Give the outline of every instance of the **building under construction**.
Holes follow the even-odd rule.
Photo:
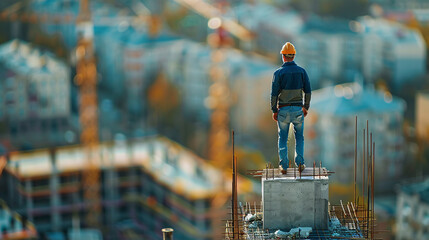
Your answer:
[[[346,203],[340,200],[339,204],[333,204],[329,202],[329,176],[334,173],[323,167],[321,162],[313,162],[312,167],[307,167],[301,173],[296,166],[287,169],[287,174],[282,174],[279,168],[268,165],[262,170],[253,170],[248,173],[261,178],[262,190],[262,201],[258,203],[237,203],[237,158],[233,155],[233,170],[231,219],[226,222],[225,239],[230,240],[295,239],[376,239],[374,204],[374,178],[375,144],[372,140],[372,134],[368,132],[369,127],[367,121],[367,128],[364,129],[362,158],[360,162],[362,178],[362,192],[359,193],[357,182],[358,175],[357,142],[357,118],[356,116],[355,139],[354,172],[354,197],[352,201]]]
[[[161,234],[158,230],[166,226],[175,225],[175,237],[183,240],[190,239],[214,239],[223,232],[221,221],[228,212],[223,207],[229,197],[229,193],[223,190],[223,173],[178,144],[161,137],[153,137],[142,140],[135,140],[127,142],[101,143],[97,148],[100,156],[97,166],[100,171],[100,220],[98,229],[91,227],[85,217],[90,207],[83,194],[84,183],[82,170],[86,163],[84,148],[76,146],[25,152],[18,152],[10,154],[0,182],[0,197],[4,199],[10,207],[34,224],[39,233],[47,236],[72,235],[77,232],[92,230],[92,238],[78,238],[82,239],[120,239],[120,236],[137,236],[141,239],[160,239]]]

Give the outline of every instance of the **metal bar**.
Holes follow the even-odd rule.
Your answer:
[[[357,227],[359,230],[360,232],[360,227],[359,220],[356,214],[355,207],[354,209],[353,203],[351,204],[353,211],[355,219],[356,217]]]
[[[235,147],[234,130],[232,130],[232,139],[233,151],[232,149],[233,155],[233,167],[232,165],[233,172],[232,191],[233,191],[232,196],[232,218],[233,236],[233,240],[238,239],[238,231],[239,233],[238,226],[238,216],[237,209],[238,211],[237,200],[237,159],[235,155]]]
[[[354,202],[356,205],[356,198],[357,198],[356,194],[356,190],[357,174],[357,115],[355,118],[355,142],[354,159]]]
[[[355,229],[357,229],[356,226],[355,222],[353,218],[353,216],[350,210],[349,203],[347,205],[347,210],[348,208],[349,215],[352,221],[354,228]]]
[[[265,176],[265,180],[267,180],[268,179],[267,174],[268,176],[267,172],[268,174],[268,164],[269,163],[265,164],[265,171],[264,172]]]
[[[163,236],[163,240],[173,240],[173,235],[174,229],[172,228],[166,228],[162,229]]]
[[[372,185],[371,190],[372,191],[371,195],[372,207],[372,234],[371,236],[373,240],[374,238],[374,229],[375,213],[374,196],[375,178],[374,180],[375,174],[375,143],[374,141],[372,151],[373,149],[372,158],[372,183],[371,181]]]
[[[370,223],[370,204],[370,188],[369,184],[370,178],[370,168],[371,168],[370,164],[370,160],[368,157],[368,163],[367,184],[367,209],[366,213],[367,225],[367,238],[369,237]]]
[[[367,223],[367,238],[369,237],[370,225],[370,213],[371,209],[370,200],[370,193],[371,169],[371,157],[370,153],[372,152],[372,133],[369,133],[369,129],[367,129],[367,141],[369,136],[370,140],[367,143],[367,158],[368,162],[367,167],[367,179],[366,183],[367,193],[367,207],[366,218],[368,222]],[[368,126],[368,120],[367,122],[367,128]],[[368,145],[369,143],[369,147]]]
[[[366,134],[367,140],[366,153],[368,161],[369,163],[369,122],[367,119],[367,128],[366,132],[367,136]]]
[[[315,179],[315,168],[316,164],[314,160],[313,165],[313,179]]]
[[[366,136],[367,140],[366,144],[366,152],[367,168],[368,170],[367,174],[369,174],[369,165],[370,161],[369,152],[369,120],[367,120],[367,125]],[[366,216],[367,223],[366,221],[367,231],[367,238],[368,236],[368,230],[369,224],[368,220],[369,207],[369,193],[368,184],[369,176],[367,176],[366,183],[365,183],[367,186],[367,203],[368,203],[366,206],[367,213],[366,211],[367,217]]]
[[[296,171],[295,164],[293,164],[294,168],[293,166],[294,178],[295,180],[296,178]]]
[[[272,177],[274,180],[275,176],[275,170],[273,165],[272,167]]]
[[[363,129],[363,158],[362,165],[363,163],[362,168],[362,192],[363,206],[364,204],[365,188],[364,189],[365,185],[365,129]]]
[[[346,214],[343,204],[341,199],[340,201],[341,207],[343,211],[343,215],[342,220],[344,226]]]

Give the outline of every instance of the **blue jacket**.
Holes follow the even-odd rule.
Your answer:
[[[290,62],[286,62],[279,68],[274,72],[273,76],[271,94],[271,108],[273,113],[276,113],[278,110],[278,106],[285,105],[298,106],[302,106],[308,110],[310,105],[311,95],[311,88],[308,76],[306,72],[303,68],[298,66],[294,61]],[[303,97],[303,92],[305,93],[305,97]],[[303,99],[304,99],[304,105],[303,103]]]

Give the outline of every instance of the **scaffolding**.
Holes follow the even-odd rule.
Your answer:
[[[353,201],[334,205],[328,203],[329,223],[327,229],[320,229],[314,228],[306,235],[301,235],[301,228],[298,227],[296,232],[290,236],[293,239],[381,239],[376,237],[377,231],[375,227],[374,195],[375,147],[375,143],[370,132],[368,119],[366,122],[366,129],[363,129],[362,170],[362,193],[358,194],[357,177],[358,160],[357,155],[358,132],[357,128],[358,120],[356,115],[355,122],[355,138],[354,167],[354,188]],[[229,240],[246,240],[281,239],[275,231],[264,229],[263,216],[263,203],[237,203],[237,181],[236,177],[237,171],[236,167],[237,159],[233,150],[232,164],[233,176],[231,219],[226,220],[225,228],[224,239]],[[303,179],[317,179],[328,178],[329,175],[335,173],[329,171],[323,167],[320,161],[317,167],[315,161],[312,168],[307,168],[302,172],[298,171],[295,167],[288,169],[287,174],[283,175],[280,169],[274,167],[270,164],[266,165],[265,169],[259,170],[249,170],[249,175],[266,179],[287,178],[299,181]]]

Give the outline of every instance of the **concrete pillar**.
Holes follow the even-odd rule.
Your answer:
[[[329,190],[328,177],[315,178],[311,177],[302,177],[301,179],[293,177],[277,177],[269,179],[262,178],[263,216],[264,228],[272,230],[280,229],[288,232],[291,228],[300,227],[310,227],[320,229],[328,229],[328,210]]]
[[[117,171],[114,166],[114,154],[113,149],[111,149],[106,157],[108,160],[108,164],[107,162],[108,167],[105,171],[104,185],[105,191],[105,199],[109,202],[114,202],[120,199],[118,192],[119,192],[119,184],[118,175]],[[106,206],[106,220],[111,224],[117,223],[116,222],[118,218],[118,206],[114,205],[115,206]]]
[[[33,202],[31,194],[32,192],[32,184],[31,179],[26,179],[25,182],[25,192],[28,194],[26,203],[27,215],[29,221],[33,222],[34,218],[33,220],[32,210],[33,212]]]
[[[60,183],[59,175],[54,152],[51,152],[51,156],[52,172],[50,178],[50,188],[51,200],[50,204],[52,216],[51,214],[51,229],[55,231],[59,231],[61,228],[62,223],[61,221],[61,217],[59,212],[59,208],[61,204],[61,201],[59,193]]]

